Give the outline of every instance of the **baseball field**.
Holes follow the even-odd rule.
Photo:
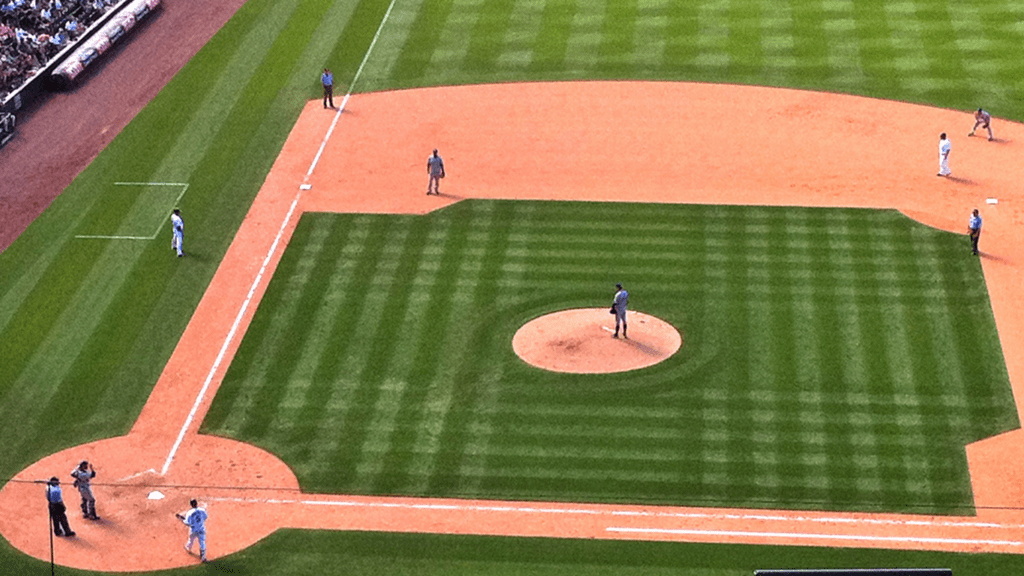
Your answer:
[[[57,540],[56,561],[78,569],[298,574],[344,573],[750,574],[754,568],[945,566],[960,574],[1012,573],[1024,568],[1018,443],[1019,417],[1019,326],[1013,292],[1022,275],[1019,236],[1024,112],[1019,57],[1024,7],[1004,0],[966,3],[815,1],[699,2],[250,0],[0,257],[0,444],[2,564],[13,573],[43,573],[48,541],[39,474],[65,476],[82,457],[95,462],[101,523],[72,519],[78,540]],[[609,305],[616,281],[631,289],[631,308],[667,321],[683,336],[680,351],[648,369],[610,374],[557,374],[525,364],[511,349],[512,334],[527,321],[556,311]],[[621,524],[597,534],[500,516],[481,526],[451,518],[504,506],[521,513],[660,515],[679,525]],[[185,534],[151,493],[199,497],[209,508],[211,564],[198,569],[179,546]],[[145,531],[144,545],[182,556],[163,564],[95,560],[140,543],[133,531]],[[743,529],[775,515],[843,525],[851,533],[817,535],[804,528]],[[424,161],[438,147],[449,169],[439,198],[425,197]],[[954,137],[953,178],[935,178],[937,134]],[[971,256],[964,230],[972,207],[986,217],[981,258]],[[185,258],[174,258],[166,215],[179,206],[186,221]],[[978,105],[996,115],[996,141],[967,137]],[[335,72],[337,112],[320,107],[319,72],[327,65]],[[890,535],[881,524],[930,524],[942,534]],[[437,516],[416,520],[394,511],[419,505]]]

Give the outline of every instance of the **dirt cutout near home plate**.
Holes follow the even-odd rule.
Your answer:
[[[678,331],[670,324],[660,319],[641,312],[627,311],[628,332],[624,329],[620,338],[615,327],[615,316],[611,315],[608,308],[587,308],[558,311],[535,318],[521,327],[512,338],[513,351],[525,362],[539,368],[557,372],[583,374],[597,374],[623,372],[652,366],[672,356],[681,347],[682,339]]]
[[[1024,309],[1016,305],[1016,290],[1024,281],[1024,212],[1024,125],[995,121],[997,141],[964,137],[973,123],[970,113],[841,95],[768,88],[675,83],[581,82],[439,88],[356,95],[342,113],[323,109],[319,101],[310,102],[299,119],[134,427],[127,436],[70,448],[33,464],[0,490],[0,532],[17,548],[42,560],[49,559],[42,486],[31,481],[66,474],[83,458],[96,463],[100,522],[71,519],[78,536],[56,540],[57,563],[91,570],[143,571],[198,562],[184,552],[185,528],[171,515],[194,496],[208,507],[210,556],[215,559],[244,548],[280,528],[292,528],[836,546],[1023,553],[1024,439],[1019,429],[966,447],[978,515],[969,517],[887,514],[361,497],[303,493],[290,469],[273,455],[240,442],[200,435],[197,430],[302,211],[424,214],[465,198],[490,198],[896,208],[924,223],[963,234],[971,208],[978,207],[985,220],[981,258],[1018,411],[1024,392]],[[447,174],[439,196],[426,196],[426,157],[434,147],[444,156]],[[939,132],[953,136],[952,178],[936,177]],[[67,486],[64,497],[74,511],[78,496]],[[325,138],[334,119],[340,120],[330,140]],[[972,257],[964,234],[964,258]]]

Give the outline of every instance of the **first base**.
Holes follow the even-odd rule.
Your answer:
[[[301,190],[309,190],[312,188],[311,184],[303,184],[298,188]]]

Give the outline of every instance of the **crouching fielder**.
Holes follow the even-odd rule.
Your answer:
[[[989,141],[995,140],[991,126],[991,114],[981,108],[978,108],[974,115],[976,121],[968,136],[974,136],[976,131],[980,127],[984,128],[987,130],[989,137]]]
[[[205,523],[208,518],[207,512],[198,506],[197,500],[193,499],[190,502],[191,509],[183,513],[176,514],[176,517],[189,527],[189,536],[184,548],[191,554],[193,545],[197,539],[200,547],[200,560],[207,563],[206,550],[206,536]]]

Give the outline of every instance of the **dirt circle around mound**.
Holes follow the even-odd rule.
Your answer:
[[[586,308],[559,311],[535,318],[522,326],[512,338],[513,351],[525,362],[538,368],[562,373],[593,374],[617,373],[650,367],[663,361],[675,354],[682,346],[683,338],[674,326],[656,317],[641,312],[627,311],[628,338],[614,338],[615,318],[607,308]]]

